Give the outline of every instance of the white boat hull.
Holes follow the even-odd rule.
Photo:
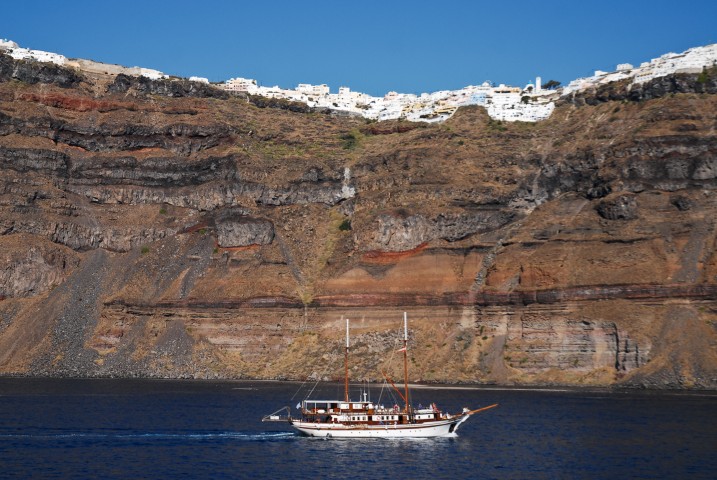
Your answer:
[[[292,420],[291,425],[303,434],[314,437],[337,438],[430,438],[446,436],[453,434],[461,423],[467,419],[469,415],[463,415],[452,419],[416,424],[376,425],[367,425],[363,424],[353,425],[318,423],[307,422],[299,420]]]

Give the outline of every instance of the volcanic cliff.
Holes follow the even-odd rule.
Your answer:
[[[403,310],[410,314],[410,380],[453,383],[616,385],[668,388],[717,388],[717,119],[717,71],[662,77],[639,87],[617,84],[563,98],[550,119],[536,124],[495,122],[479,107],[463,108],[445,124],[429,125],[397,121],[374,123],[286,102],[231,95],[207,85],[179,79],[158,80],[87,72],[0,56],[0,373],[8,375],[302,379],[342,377],[344,318],[352,319],[351,378],[382,380],[381,371],[401,376],[396,354]]]

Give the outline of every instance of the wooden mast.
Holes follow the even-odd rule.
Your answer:
[[[349,319],[346,319],[346,336],[345,359],[345,402],[348,403],[349,401],[349,375],[348,362],[349,340]]]
[[[404,312],[404,343],[403,347],[404,365],[404,378],[405,396],[404,396],[406,403],[406,412],[410,414],[409,410],[410,406],[409,403],[408,380],[407,348],[408,335],[407,332],[407,314],[408,313]]]

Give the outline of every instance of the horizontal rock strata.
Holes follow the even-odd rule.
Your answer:
[[[481,107],[462,108],[445,124],[368,123],[358,118],[323,114],[293,103],[231,95],[205,84],[172,78],[157,80],[15,60],[0,53],[0,375],[205,378],[340,379],[343,375],[343,335],[346,317],[352,319],[351,378],[383,382],[382,370],[399,379],[403,370],[394,353],[402,343],[399,328],[404,310],[410,316],[409,363],[410,381],[523,385],[588,385],[660,388],[717,388],[717,159],[715,71],[666,77],[638,86],[616,84],[564,98],[549,120],[533,124],[494,122]]]

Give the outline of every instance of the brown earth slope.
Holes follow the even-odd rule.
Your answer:
[[[342,374],[342,318],[352,318],[352,378],[380,380],[382,369],[400,375],[395,349],[403,310],[411,320],[411,380],[430,382],[491,382],[503,384],[637,385],[650,387],[717,388],[717,224],[717,75],[668,77],[633,91],[623,84],[563,100],[549,120],[536,124],[494,122],[479,107],[462,109],[445,124],[375,123],[291,104],[235,96],[183,80],[152,81],[123,76],[97,75],[0,57],[0,373],[21,375],[267,378],[339,378]]]

